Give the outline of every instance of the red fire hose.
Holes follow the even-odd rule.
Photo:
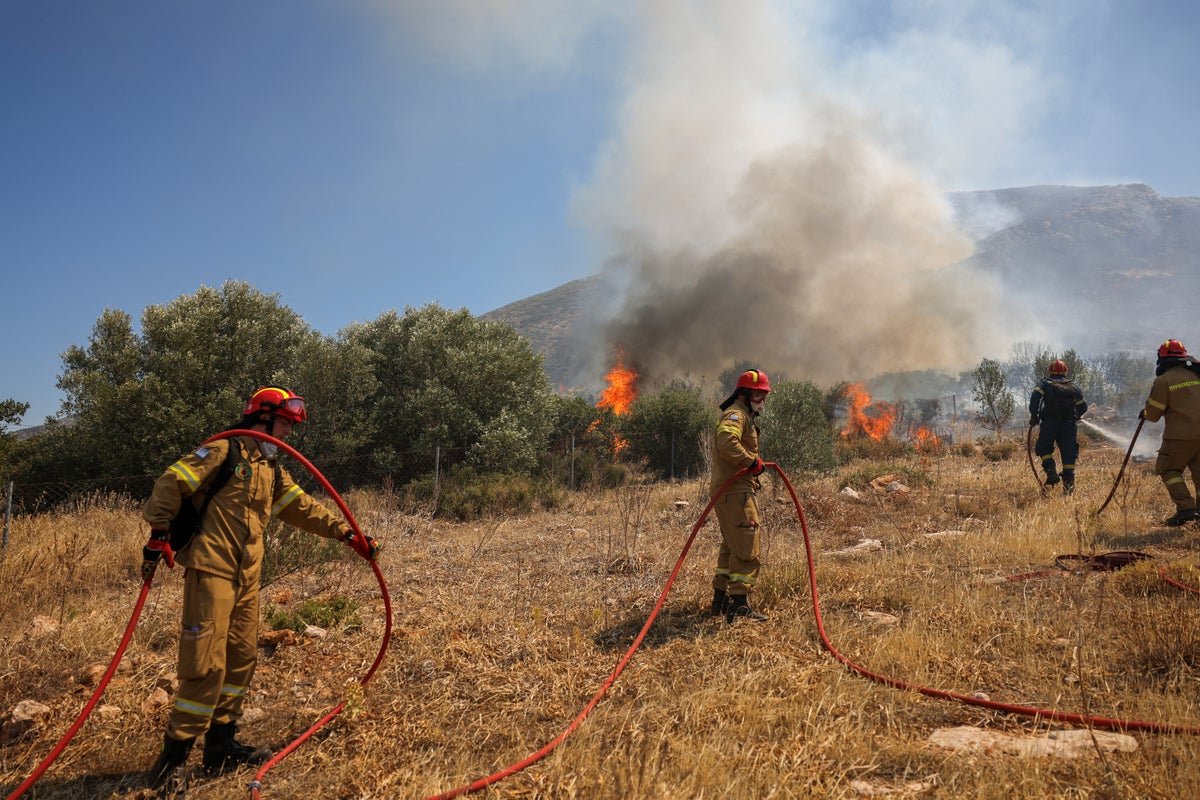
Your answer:
[[[1034,426],[1030,425],[1027,429],[1026,445],[1028,462],[1036,480],[1039,486],[1039,490],[1044,494],[1046,493],[1046,488],[1035,466],[1033,458],[1033,454],[1032,435]]]
[[[1096,512],[1097,517],[1104,510],[1114,495],[1119,485],[1127,464],[1131,456],[1132,451],[1146,419],[1139,415],[1139,421],[1131,440],[1119,470],[1112,487],[1108,495]]]
[[[115,672],[128,645],[147,598],[153,579],[153,570],[145,578],[132,615],[115,654],[97,686],[78,717],[67,732],[27,779],[23,782],[9,795],[8,800],[19,798],[36,782],[47,768],[53,763],[66,747],[90,714],[106,688],[112,676]]]
[[[1200,727],[1104,718],[1002,703],[921,686],[875,673],[857,664],[838,651],[826,634],[820,608],[810,536],[805,516],[795,490],[785,472],[775,463],[766,461],[765,466],[773,468],[786,485],[801,524],[808,566],[814,614],[822,644],[836,659],[851,670],[871,680],[895,688],[916,691],[925,695],[1004,712],[1115,730],[1140,730],[1164,733],[1181,733],[1200,734]],[[718,491],[706,506],[693,528],[654,608],[634,641],[597,692],[565,730],[540,749],[514,764],[485,777],[443,793],[431,796],[425,800],[446,800],[477,791],[512,775],[537,762],[563,742],[576,730],[613,684],[640,645],[660,611],[697,534],[718,498],[725,493],[733,482],[746,473],[745,468],[733,475]]]
[[[389,643],[392,624],[390,597],[384,578],[376,562],[369,559],[369,547],[356,521],[338,493],[316,467],[297,451],[286,443],[267,434],[255,431],[238,429],[220,433],[206,440],[204,444],[236,436],[248,436],[272,443],[293,457],[312,474],[335,501],[356,536],[351,545],[359,554],[369,561],[379,583],[385,607],[385,630],[380,649],[374,662],[359,682],[364,687],[382,661]],[[146,575],[134,610],[118,648],[106,671],[76,721],[29,777],[6,799],[17,800],[36,782],[48,767],[59,756],[90,714],[106,688],[126,649],[142,612],[154,575],[154,569]],[[346,706],[343,702],[262,767],[257,774],[250,788],[253,797],[258,798],[263,775],[318,729],[340,712]]]

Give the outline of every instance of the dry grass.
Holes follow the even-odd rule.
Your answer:
[[[367,494],[350,499],[364,527],[387,544],[381,562],[395,602],[393,638],[387,658],[363,694],[352,689],[377,652],[384,625],[378,586],[361,561],[289,576],[264,589],[264,603],[288,588],[295,599],[342,595],[362,603],[363,627],[263,653],[249,705],[263,716],[242,728],[245,740],[282,747],[345,696],[351,708],[265,776],[263,798],[420,798],[448,791],[517,762],[559,734],[597,691],[647,618],[702,507],[700,483],[577,496],[556,512],[463,525],[397,514]],[[904,497],[845,498],[837,476],[797,482],[812,536],[824,626],[837,649],[872,671],[955,693],[984,692],[994,701],[1134,720],[1200,725],[1198,597],[1163,583],[1158,568],[1189,585],[1200,585],[1199,532],[1161,527],[1171,509],[1164,490],[1146,466],[1130,465],[1125,486],[1099,520],[1092,513],[1110,489],[1122,451],[1087,447],[1075,496],[1040,498],[1022,451],[1000,462],[958,452],[905,463],[932,479]],[[855,798],[862,780],[897,797],[910,781],[930,781],[921,798],[1177,798],[1200,786],[1200,736],[1135,733],[1139,749],[1073,760],[960,755],[927,742],[934,729],[962,724],[1019,734],[1062,727],[879,686],[847,670],[822,648],[815,625],[802,537],[785,489],[769,482],[763,494],[766,564],[755,599],[772,621],[728,626],[705,615],[719,534],[711,521],[702,529],[656,624],[616,684],[574,735],[540,762],[478,794],[498,798]],[[54,718],[42,732],[0,749],[0,786],[9,791],[28,775],[72,723],[88,694],[71,683],[86,667],[111,657],[138,593],[137,555],[145,535],[136,510],[97,507],[66,516],[16,521],[0,576],[0,713],[27,696],[53,707]],[[114,718],[93,717],[27,796],[42,798],[120,797],[155,757],[167,711],[141,712],[158,675],[173,668],[182,576],[162,571],[130,648],[131,668],[118,674],[102,701],[124,711]],[[1052,567],[1056,555],[1140,549],[1156,559],[1115,572],[1009,581],[1004,577]],[[189,799],[246,797],[250,770],[193,786]],[[39,613],[62,622],[58,634],[33,637],[30,622]],[[829,554],[868,537],[883,548],[842,558]],[[895,615],[889,626],[868,611]],[[861,475],[862,461],[841,471]]]

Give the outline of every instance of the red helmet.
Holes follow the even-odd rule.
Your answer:
[[[1062,375],[1064,376],[1068,374],[1068,366],[1062,359],[1056,359],[1049,364],[1048,371],[1049,375]]]
[[[1158,357],[1176,357],[1187,358],[1189,357],[1183,344],[1178,339],[1167,339],[1159,348],[1157,353]]]
[[[249,400],[243,412],[243,416],[250,416],[262,413],[273,413],[288,419],[294,423],[303,423],[307,417],[304,398],[278,387],[263,387],[256,391]]]
[[[751,369],[745,372],[739,377],[736,386],[737,389],[746,389],[752,391],[760,391],[769,393],[771,391],[767,375],[763,371]]]

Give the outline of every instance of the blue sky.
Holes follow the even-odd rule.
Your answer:
[[[435,303],[482,313],[598,271],[636,235],[644,246],[716,246],[732,188],[749,167],[833,118],[852,119],[877,151],[941,191],[1059,183],[1147,183],[1166,196],[1200,196],[1200,158],[1195,157],[1199,12],[1188,2],[861,0],[791,3],[762,0],[682,0],[636,3],[613,0],[480,0],[335,2],[331,0],[27,2],[0,2],[0,256],[4,303],[0,321],[0,397],[31,403],[25,426],[58,412],[60,356],[71,344],[83,345],[105,307],[126,310],[137,320],[143,309],[234,278],[271,293],[327,335],[395,308]]]

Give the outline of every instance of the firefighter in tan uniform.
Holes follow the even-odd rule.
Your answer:
[[[739,377],[733,394],[720,406],[722,413],[715,432],[709,497],[714,496],[734,474],[747,467],[749,471],[734,482],[714,505],[722,535],[713,584],[714,591],[711,612],[714,616],[724,613],[729,624],[741,616],[764,622],[767,617],[749,607],[748,596],[756,582],[759,569],[760,521],[756,498],[764,465],[759,455],[757,417],[770,390],[767,375],[759,370],[748,370]]]
[[[1171,338],[1159,347],[1156,376],[1144,408],[1138,416],[1152,423],[1165,418],[1164,432],[1155,465],[1155,474],[1159,475],[1176,507],[1176,513],[1164,522],[1169,526],[1180,526],[1197,518],[1197,503],[1184,478],[1184,470],[1189,471],[1194,485],[1200,494],[1200,365],[1191,359],[1182,343]]]
[[[259,763],[271,755],[266,749],[256,750],[235,740],[236,728],[255,668],[259,619],[259,585],[264,549],[263,534],[272,517],[326,538],[347,541],[354,535],[345,521],[308,496],[275,461],[275,445],[250,437],[220,439],[191,452],[170,466],[157,481],[142,514],[153,531],[144,551],[144,569],[153,570],[160,557],[185,567],[181,636],[178,659],[179,688],[165,734],[162,752],[148,775],[152,789],[178,783],[196,738],[204,733],[203,765],[211,775],[242,763]],[[307,417],[303,399],[282,388],[264,387],[252,395],[236,428],[260,431],[282,440]],[[169,524],[183,504],[212,484],[231,448],[235,449],[233,474],[212,498],[194,538],[174,555],[169,545]],[[367,536],[372,559],[379,546]]]

